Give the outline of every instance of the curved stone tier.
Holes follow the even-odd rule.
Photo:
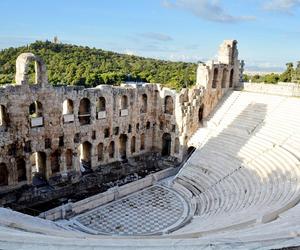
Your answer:
[[[235,91],[229,94],[204,124],[204,128],[198,130],[188,143],[197,147],[195,152],[173,180],[172,190],[156,186],[159,189],[164,189],[171,200],[166,199],[166,195],[158,195],[144,203],[145,207],[153,205],[155,201],[169,203],[173,210],[179,208],[181,216],[183,201],[175,192],[182,194],[190,204],[190,213],[194,213],[189,223],[169,234],[145,236],[145,232],[125,233],[121,236],[95,235],[81,231],[73,224],[74,220],[81,222],[94,212],[101,213],[100,208],[82,215],[68,222],[54,222],[32,217],[5,209],[0,208],[0,247],[6,249],[153,249],[197,249],[201,248],[244,249],[269,249],[300,245],[300,205],[297,204],[300,196],[300,99]],[[138,194],[152,191],[153,187],[101,208],[111,209],[110,217],[114,216],[118,209],[113,208],[132,199],[139,204],[143,203]],[[150,209],[139,215],[147,226],[147,217],[151,222]],[[167,233],[169,225],[160,229],[160,233]],[[126,210],[121,206],[120,210],[126,217]],[[157,223],[162,223],[162,218],[157,217]],[[172,218],[172,212],[163,216]],[[114,218],[117,223],[122,216]],[[122,235],[119,231],[112,234]],[[182,222],[179,218],[178,225]]]

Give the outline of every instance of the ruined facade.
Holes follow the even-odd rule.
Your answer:
[[[69,86],[55,87],[48,83],[46,66],[42,59],[30,53],[21,54],[16,61],[16,84],[0,86],[0,191],[18,188],[25,184],[32,184],[34,175],[48,179],[60,175],[67,175],[71,172],[80,175],[82,169],[86,167],[94,169],[105,165],[109,163],[123,160],[149,152],[159,152],[163,156],[171,156],[182,160],[187,150],[187,143],[195,130],[202,126],[202,121],[212,110],[224,94],[230,89],[238,86],[240,79],[240,66],[236,41],[224,41],[220,47],[218,60],[199,64],[196,85],[190,89],[184,89],[178,93],[173,90],[162,87],[158,84],[124,84],[120,86],[101,85],[94,88],[88,88]],[[35,62],[36,78],[35,84],[29,84],[28,67],[31,61]]]

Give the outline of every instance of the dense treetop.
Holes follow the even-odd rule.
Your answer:
[[[18,55],[24,52],[31,52],[41,57],[46,62],[49,82],[55,85],[83,85],[89,87],[96,86],[100,84],[112,84],[116,85],[126,81],[135,81],[155,83],[160,83],[168,87],[173,88],[178,90],[186,86],[188,87],[195,84],[196,72],[197,65],[194,63],[174,62],[145,58],[131,55],[121,54],[104,50],[74,45],[53,43],[49,41],[43,42],[39,40],[29,45],[16,48],[10,48],[0,51],[0,84],[13,83],[15,74],[15,62]],[[30,78],[34,79],[34,64],[30,65]]]

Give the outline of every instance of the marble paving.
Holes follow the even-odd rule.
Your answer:
[[[158,185],[156,185],[116,201],[110,203],[80,215],[74,218],[75,224],[84,230],[95,234],[118,235],[143,235],[160,234],[169,230],[181,224],[186,218],[189,212],[189,207],[187,203],[178,193],[168,188]]]

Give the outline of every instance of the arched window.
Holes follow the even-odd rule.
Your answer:
[[[51,167],[52,174],[58,173],[60,170],[60,156],[61,154],[59,150],[57,150],[53,152],[50,157]]]
[[[46,178],[46,154],[43,152],[36,152],[32,154],[30,158],[31,165],[31,169],[32,177],[34,177],[37,175],[43,178]]]
[[[228,70],[226,68],[223,70],[222,81],[222,88],[226,88],[226,84],[227,80]]]
[[[66,99],[63,103],[63,115],[72,114],[74,113],[73,101],[70,99]]]
[[[0,105],[0,127],[7,127],[9,123],[9,118],[6,107],[4,105]]]
[[[16,162],[17,168],[18,178],[18,182],[26,181],[27,180],[26,169],[26,163],[24,159],[23,158],[19,158],[19,160],[18,158]]]
[[[175,154],[177,154],[179,153],[180,143],[179,138],[175,138],[175,150],[174,148]]]
[[[97,147],[98,155],[98,161],[102,161],[103,159],[103,143],[99,143]]]
[[[172,115],[173,113],[174,108],[173,99],[171,96],[166,96],[165,99],[164,103],[165,107],[165,113],[168,114]]]
[[[38,127],[43,126],[43,108],[42,104],[38,101],[36,101],[31,104],[30,104],[29,108],[29,112],[31,123],[31,127]]]
[[[169,156],[171,152],[171,135],[168,133],[164,133],[162,137],[162,156]]]
[[[126,159],[127,155],[126,153],[127,149],[127,135],[123,134],[121,134],[119,138],[119,151],[120,157],[122,160]]]
[[[121,98],[121,108],[122,110],[127,109],[128,109],[128,97],[125,95],[124,94]]]
[[[104,138],[108,138],[110,135],[110,129],[109,128],[105,128],[104,131]]]
[[[212,88],[217,88],[218,82],[218,69],[216,68],[215,67],[214,71],[212,84]]]
[[[80,145],[80,160],[82,165],[86,167],[91,167],[92,148],[92,144],[90,142],[86,141]]]
[[[230,77],[229,86],[230,88],[233,87],[234,71],[233,68],[230,73]]]
[[[115,148],[115,146],[114,141],[111,141],[109,145],[108,151],[109,155],[110,158],[114,158]]]
[[[73,101],[69,99],[66,99],[63,103],[63,115],[64,123],[69,123],[74,122],[74,110]]]
[[[136,151],[136,137],[134,136],[132,136],[131,141],[131,153],[135,153]]]
[[[67,170],[71,170],[73,166],[73,153],[71,149],[67,149],[65,154],[65,158]]]
[[[147,121],[146,125],[146,129],[150,129],[151,125],[149,121]]]
[[[0,186],[4,186],[8,185],[8,170],[6,164],[2,163],[0,163]]]
[[[91,117],[90,111],[91,113],[90,104],[90,100],[87,98],[83,98],[82,100],[81,98],[78,114],[78,116],[80,124],[83,125],[90,124],[90,115]]]
[[[201,104],[201,105],[198,112],[198,119],[199,123],[202,123],[203,119],[204,109],[204,104]]]
[[[104,97],[100,97],[97,102],[96,107],[96,111],[98,112],[102,111],[106,111],[106,101]]]
[[[43,108],[42,104],[38,101],[33,102],[31,105],[30,103],[29,110],[30,117],[42,117],[43,113]]]
[[[106,118],[106,101],[104,97],[100,97],[97,101],[96,105],[97,119],[102,119]]]
[[[140,144],[141,142],[140,146],[140,150],[144,150],[145,148],[145,134],[143,134],[145,133],[141,134],[140,139]]]
[[[142,113],[146,113],[147,111],[147,95],[145,94],[143,94],[141,98],[141,103],[142,101],[140,111]]]

